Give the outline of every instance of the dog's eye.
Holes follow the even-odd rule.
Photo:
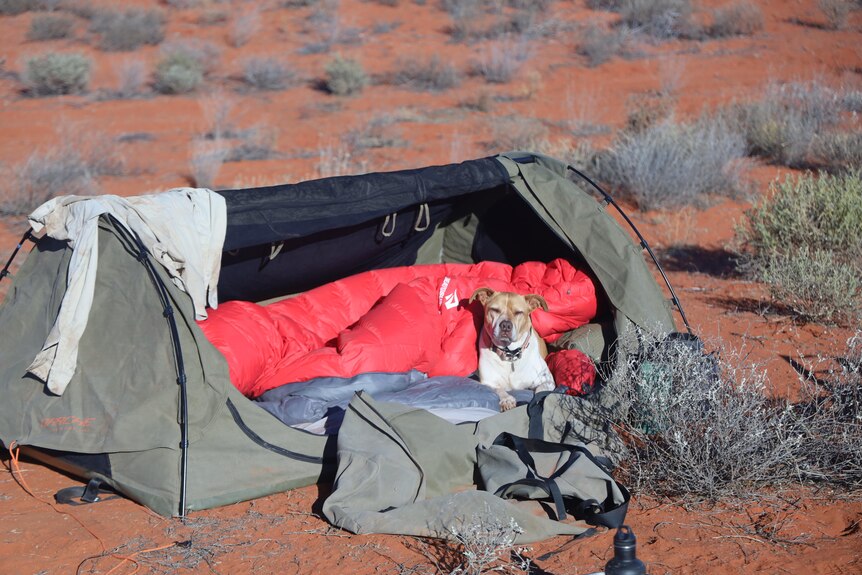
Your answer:
[[[498,308],[493,307],[489,310],[493,313],[499,313],[502,311]]]
[[[515,311],[514,315],[519,316],[523,315],[524,312],[522,311]]]

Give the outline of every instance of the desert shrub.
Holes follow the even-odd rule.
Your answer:
[[[856,90],[845,90],[841,96],[841,103],[844,109],[850,112],[862,113],[862,91]]]
[[[489,510],[485,513],[477,514],[463,520],[459,526],[451,528],[451,532],[447,535],[457,544],[461,559],[450,571],[450,575],[478,575],[489,573],[527,574],[532,572],[531,560],[521,555],[524,550],[515,548],[515,542],[519,534],[523,533],[523,529],[512,519],[505,523]]]
[[[827,169],[838,170],[848,170],[862,165],[862,132],[843,133],[839,132],[827,132],[816,139],[813,148],[813,153],[818,164]]]
[[[143,60],[137,59],[122,61],[117,67],[118,86],[114,94],[117,98],[133,98],[139,96],[143,93],[147,78],[147,73],[146,66]]]
[[[749,496],[750,490],[793,480],[800,439],[792,437],[793,422],[784,402],[768,398],[765,393],[768,381],[764,370],[747,362],[742,351],[723,349],[710,357],[697,347],[643,333],[628,333],[621,342],[627,349],[600,391],[601,403],[608,407],[611,419],[626,430],[629,452],[622,466],[633,489],[675,499],[714,500],[728,496]]]
[[[224,162],[237,162],[272,159],[278,155],[275,149],[276,137],[275,131],[259,126],[245,130],[240,139],[239,143],[231,147],[224,158]]]
[[[375,148],[396,147],[404,144],[404,140],[401,136],[401,132],[391,116],[375,116],[355,129],[349,130],[341,139],[348,149],[354,151]]]
[[[762,30],[764,26],[764,18],[761,10],[754,4],[737,2],[733,4],[715,9],[712,13],[712,21],[706,32],[711,37],[750,36]]]
[[[115,143],[103,135],[91,133],[73,133],[61,129],[60,138],[62,142],[58,147],[33,152],[21,165],[14,167],[4,179],[5,184],[0,187],[0,215],[20,215],[27,214],[52,197],[63,194],[89,195],[98,192],[97,178],[104,175],[122,175],[125,171],[125,160],[117,151]]]
[[[52,8],[56,1],[46,0],[0,0],[0,15],[12,16],[22,14],[26,12],[44,10]]]
[[[229,152],[229,147],[224,140],[217,139],[215,140],[197,140],[192,144],[190,161],[191,177],[196,187],[214,189],[215,181]]]
[[[671,99],[647,93],[639,93],[629,97],[627,101],[627,113],[624,130],[630,133],[639,133],[659,123],[670,119],[675,108]]]
[[[315,169],[314,174],[316,178],[323,178],[362,173],[366,172],[368,167],[367,161],[358,159],[353,150],[343,143],[336,145],[330,145],[317,149],[318,160],[315,164]]]
[[[821,174],[817,176],[808,174],[795,178],[788,176],[781,182],[772,183],[768,197],[757,203],[745,213],[745,219],[737,230],[737,235],[754,260],[793,252],[805,246],[813,251],[829,251],[844,255],[842,259],[848,263],[859,262],[862,257],[862,177],[857,171],[852,173],[837,175]]]
[[[704,118],[692,124],[675,123],[671,120],[665,120],[638,131],[624,130],[606,151],[600,154],[596,163],[599,178],[622,191],[643,209],[668,208],[691,204],[701,204],[711,195],[735,195],[740,191],[739,162],[745,155],[745,141],[730,125],[719,118]]]
[[[509,116],[495,119],[492,128],[492,140],[486,144],[487,151],[532,151],[538,149],[547,140],[548,130],[540,120],[533,118],[518,116]]]
[[[250,41],[253,36],[260,30],[261,24],[261,19],[259,9],[248,9],[238,14],[232,21],[228,33],[229,40],[232,46],[237,47],[243,46]]]
[[[841,109],[838,93],[815,81],[806,83],[770,84],[764,97],[759,101],[736,107],[733,113],[741,131],[745,134],[750,153],[763,157],[775,163],[792,167],[804,167],[809,161],[812,147],[817,137],[839,122]]]
[[[847,26],[848,17],[853,7],[853,2],[846,0],[818,0],[818,7],[825,17],[829,28],[835,30],[842,29]]]
[[[600,10],[618,12],[621,8],[624,0],[586,0],[586,6],[593,10]]]
[[[629,31],[624,28],[605,29],[598,22],[594,22],[581,29],[579,41],[576,46],[576,52],[586,58],[588,66],[595,67],[600,65],[617,55],[621,52],[627,39]]]
[[[368,77],[360,63],[355,60],[337,55],[325,66],[325,76],[324,84],[326,88],[330,93],[341,96],[353,95],[362,91],[369,81]]]
[[[509,83],[518,72],[524,63],[530,57],[529,48],[522,42],[509,41],[494,44],[485,48],[471,65],[471,74],[482,77],[488,83],[502,84]]]
[[[164,38],[165,15],[159,10],[130,9],[125,11],[104,10],[96,12],[90,24],[90,31],[100,35],[99,48],[106,51],[133,51],[143,45],[156,45],[162,42]]]
[[[193,91],[203,82],[204,77],[210,73],[217,64],[220,51],[212,43],[189,40],[172,42],[162,47],[162,58],[156,66],[154,87],[159,92],[165,94],[181,94]]]
[[[243,61],[242,65],[243,71],[243,81],[250,87],[257,90],[284,90],[296,80],[296,73],[279,59],[271,57],[253,57]]]
[[[802,454],[800,465],[801,474],[816,480],[826,480],[841,487],[856,489],[862,488],[862,422],[859,417],[862,406],[862,330],[858,330],[847,340],[846,349],[833,365],[818,376],[812,373],[805,379],[804,400],[796,407],[800,422],[798,427],[808,440],[808,448]]]
[[[449,32],[453,39],[457,41],[462,41],[475,36],[477,27],[477,21],[481,14],[481,0],[441,0],[441,6],[448,14],[452,23]]]
[[[844,319],[853,320],[862,309],[862,281],[860,277],[862,268],[841,261],[834,252],[827,250],[811,250],[805,245],[796,250],[777,252],[769,255],[759,262],[758,279],[768,284],[771,297],[784,310],[805,321],[828,323]]]
[[[72,35],[74,27],[74,19],[68,16],[59,14],[46,14],[35,16],[31,21],[27,34],[27,39],[31,41],[42,41],[68,38]]]
[[[163,94],[182,94],[194,91],[203,82],[203,72],[198,62],[178,54],[165,56],[156,66],[154,77],[154,89]]]
[[[163,58],[173,57],[182,60],[193,62],[194,67],[199,68],[205,77],[209,76],[219,66],[222,50],[214,43],[206,40],[188,39],[172,40],[162,45],[160,51]]]
[[[639,29],[656,38],[662,39],[678,37],[689,33],[692,26],[691,22],[692,8],[689,0],[621,0],[619,9],[622,22],[629,27]]]
[[[89,84],[91,65],[91,60],[82,54],[72,53],[50,53],[29,59],[26,63],[23,79],[28,93],[35,96],[46,96],[79,93],[86,91]]]
[[[435,55],[430,58],[422,60],[416,59],[410,59],[399,62],[397,69],[392,78],[394,84],[408,87],[415,90],[428,91],[443,91],[456,87],[460,82],[460,76],[454,65],[443,61],[439,56]]]
[[[741,254],[739,265],[741,270],[768,284],[772,295],[782,308],[806,320],[825,322],[851,320],[862,312],[862,188],[862,178],[857,171],[839,175],[806,175],[796,179],[788,178],[772,186],[770,195],[747,211],[736,232]]]

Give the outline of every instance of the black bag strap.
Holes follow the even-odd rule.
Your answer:
[[[544,435],[544,430],[543,421],[544,401],[549,394],[560,393],[552,390],[535,393],[533,397],[527,405],[527,413],[529,422],[528,435],[529,439],[543,439]]]
[[[102,481],[96,478],[91,478],[86,486],[78,486],[65,488],[56,492],[54,496],[56,502],[60,504],[66,504],[75,506],[95,503],[118,498],[119,496],[115,494],[107,497],[102,497],[101,494],[110,492],[101,488]]]
[[[495,494],[505,498],[518,486],[534,487],[542,489],[554,503],[557,520],[565,520],[569,511],[575,518],[581,519],[592,525],[602,525],[613,529],[623,524],[630,499],[630,494],[624,486],[612,479],[624,497],[622,503],[615,505],[610,488],[604,501],[582,500],[573,496],[562,495],[556,480],[574,464],[580,456],[585,456],[600,469],[606,470],[594,455],[582,446],[549,442],[537,439],[523,438],[504,432],[497,437],[493,444],[507,447],[513,450],[528,469],[526,478],[517,480],[500,487]],[[537,470],[531,452],[540,453],[569,453],[568,459],[548,477],[543,477]]]

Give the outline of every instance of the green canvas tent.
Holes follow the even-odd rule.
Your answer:
[[[239,393],[230,382],[226,361],[198,329],[189,296],[175,287],[131,233],[108,217],[99,222],[99,266],[92,310],[80,344],[75,373],[64,394],[57,397],[26,372],[57,315],[72,251],[67,242],[40,237],[16,274],[0,311],[0,441],[30,448],[30,454],[85,478],[95,478],[163,515],[179,515],[319,482],[331,482],[349,442],[288,427]],[[646,265],[640,247],[607,212],[607,201],[597,200],[572,179],[565,163],[529,153],[513,153],[456,164],[385,173],[329,178],[289,185],[219,192],[227,202],[227,227],[219,286],[219,298],[260,301],[296,293],[365,270],[421,263],[499,261],[512,264],[563,257],[591,270],[609,304],[608,314],[565,339],[598,359],[607,359],[615,336],[632,325],[670,333],[676,329],[670,306]],[[523,428],[527,419],[522,407],[450,437],[473,450],[484,429]],[[373,412],[394,426],[417,417],[416,425],[406,425],[399,433],[421,434],[423,415],[383,406]],[[523,233],[517,239],[510,232],[515,223]],[[360,397],[364,410],[374,402]],[[279,257],[269,258],[278,245]]]

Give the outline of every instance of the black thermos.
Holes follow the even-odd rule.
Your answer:
[[[622,525],[618,529],[614,537],[614,556],[605,566],[605,575],[646,575],[646,567],[644,563],[636,557],[636,538],[630,527],[626,525]]]

